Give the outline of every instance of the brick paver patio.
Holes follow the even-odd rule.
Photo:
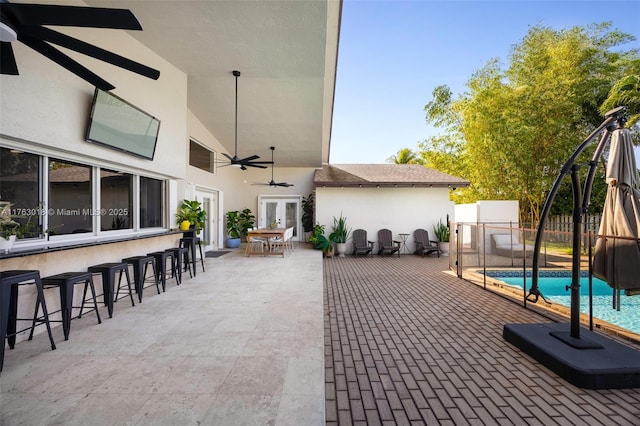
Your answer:
[[[502,326],[507,323],[541,323],[549,320],[512,302],[456,277],[446,271],[447,258],[424,258],[408,255],[400,257],[372,258],[361,257],[331,258],[324,261],[326,421],[328,425],[426,424],[462,425],[466,424],[559,425],[640,425],[640,389],[606,390],[586,390],[571,385],[502,339]]]

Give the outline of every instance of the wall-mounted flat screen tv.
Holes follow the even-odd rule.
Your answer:
[[[152,160],[154,156],[160,124],[159,120],[117,96],[96,88],[94,95],[91,113],[86,134],[86,140],[95,143],[137,156]]]

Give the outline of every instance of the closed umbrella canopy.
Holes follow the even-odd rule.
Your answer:
[[[640,224],[640,199],[639,180],[631,137],[631,132],[627,129],[617,129],[612,133],[606,177],[608,188],[599,231],[600,236],[596,243],[593,268],[593,275],[605,281],[615,290],[625,290],[628,295],[640,293],[640,247],[637,241]]]

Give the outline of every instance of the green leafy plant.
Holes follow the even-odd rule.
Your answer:
[[[317,248],[321,250],[325,256],[327,256],[331,253],[333,252],[333,243],[322,234],[317,237],[316,245],[317,243]]]
[[[304,232],[312,232],[314,227],[314,220],[315,198],[315,193],[310,193],[308,197],[302,197],[302,209],[303,213],[301,219]]]
[[[191,225],[195,226],[196,231],[203,229],[205,224],[206,218],[206,211],[202,210],[202,205],[199,201],[193,200],[188,200],[184,199],[177,212],[176,217],[176,222],[178,225],[184,221],[189,221]]]
[[[7,238],[12,235],[17,235],[20,224],[14,220],[11,214],[11,203],[4,201],[0,203],[0,237]]]
[[[226,214],[226,225],[227,235],[231,238],[241,238],[241,232],[242,232],[240,224],[240,215],[239,211],[235,210],[236,211],[228,211]]]
[[[434,225],[433,228],[434,234],[438,240],[438,241],[443,242],[449,242],[450,234],[449,228],[447,224],[444,224],[440,219],[438,223],[438,224]]]
[[[334,217],[334,221],[332,231],[329,236],[329,240],[336,243],[346,243],[351,233],[351,229],[347,227],[346,220],[347,218],[342,215],[338,218]]]
[[[325,229],[325,225],[322,225],[318,223],[313,227],[311,236],[309,237],[309,241],[313,246],[315,249],[319,249],[320,239],[321,236],[325,239],[324,235]]]
[[[245,208],[239,213],[238,218],[239,225],[240,229],[240,233],[241,237],[246,237],[248,230],[255,226],[255,217],[249,208]]]
[[[33,212],[32,214],[26,215],[12,215],[11,203],[7,201],[0,201],[0,237],[7,238],[14,235],[19,239],[28,238],[36,238],[40,236],[42,227],[39,223],[39,213],[44,211],[44,206],[41,202],[36,209],[19,209]],[[54,229],[63,225],[58,226],[47,230],[50,234],[54,234]]]

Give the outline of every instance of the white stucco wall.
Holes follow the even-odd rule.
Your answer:
[[[407,246],[410,251],[414,251],[413,234],[415,229],[422,228],[428,231],[431,239],[435,239],[433,233],[433,227],[439,220],[446,221],[447,213],[453,218],[454,204],[449,199],[449,189],[445,188],[316,188],[316,220],[321,224],[326,225],[326,237],[330,234],[334,217],[339,217],[341,213],[347,218],[347,224],[352,230],[360,228],[367,231],[368,239],[372,241],[377,241],[377,231],[385,227],[392,231],[394,239],[398,239],[398,234],[403,233],[410,234],[407,240]],[[346,253],[352,253],[352,246],[349,240]]]
[[[38,53],[17,42],[12,44],[19,68],[19,76],[0,75],[0,134],[27,142],[32,151],[44,154],[53,153],[62,158],[100,165],[119,165],[131,171],[147,171],[178,179],[184,178],[186,158],[183,149],[176,149],[176,145],[181,146],[187,133],[186,108],[187,79],[186,75],[136,41],[123,31],[109,31],[109,37],[102,37],[102,31],[69,28],[66,33],[119,54],[160,70],[161,74],[159,80],[155,81],[73,52],[68,54],[115,86],[113,93],[159,119],[161,124],[154,160],[150,161],[86,142],[85,135],[94,89],[91,85]]]
[[[484,247],[487,252],[491,252],[490,239],[492,234],[497,233],[509,233],[509,228],[519,226],[519,204],[517,200],[482,200],[475,203],[455,205],[455,221],[463,225],[462,234],[463,244],[468,245],[474,249],[478,247],[478,241],[485,241]],[[484,224],[484,227],[472,226],[477,224]]]

